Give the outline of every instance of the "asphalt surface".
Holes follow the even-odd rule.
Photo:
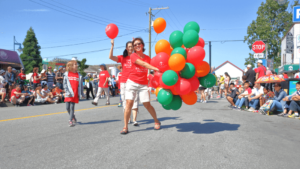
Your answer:
[[[300,120],[283,118],[275,116],[265,116],[249,112],[240,112],[229,109],[225,100],[214,99],[205,104],[200,102],[192,106],[183,105],[179,111],[165,111],[158,102],[152,101],[162,125],[162,129],[158,131],[153,130],[154,122],[149,113],[141,105],[138,120],[140,126],[136,127],[129,125],[130,134],[124,135],[119,134],[123,127],[123,116],[122,109],[114,105],[104,107],[105,99],[100,99],[98,107],[92,106],[91,101],[83,101],[76,105],[75,110],[81,110],[75,113],[79,123],[74,127],[68,127],[68,115],[65,111],[65,104],[37,106],[33,107],[23,107],[1,108],[0,125],[0,169],[13,168],[43,169],[76,168],[88,169],[95,168],[128,168],[132,169],[139,168],[196,168],[227,168],[231,169],[238,168],[291,168],[299,168],[300,164],[299,156],[300,130]],[[110,103],[117,104],[120,98],[114,97]]]

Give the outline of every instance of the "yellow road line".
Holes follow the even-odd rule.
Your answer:
[[[67,111],[63,111],[65,112],[60,112],[45,114],[39,115],[29,116],[17,118],[9,119],[0,120],[0,122],[10,121],[14,120],[18,120],[22,119],[31,118],[43,116],[46,116],[60,114],[67,113]],[[87,110],[90,110],[95,109],[109,107],[116,106],[118,105],[109,105],[107,106],[103,106],[90,108],[75,110],[75,112]]]

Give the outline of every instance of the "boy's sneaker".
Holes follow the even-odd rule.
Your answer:
[[[288,114],[284,114],[283,117],[287,117],[291,115]]]
[[[284,116],[286,114],[283,112],[277,115],[278,116]]]
[[[233,110],[240,111],[241,111],[241,108],[237,108],[237,107]]]
[[[75,125],[77,123],[77,119],[75,117],[72,119],[72,123]]]
[[[297,114],[295,116],[295,112],[294,114],[287,116],[290,118],[295,118],[300,116]]]
[[[74,127],[74,125],[72,121],[69,121],[69,127]]]
[[[99,103],[92,102],[93,105],[97,106],[98,104]]]
[[[248,110],[249,112],[253,112],[255,109],[252,107],[251,106]]]
[[[207,103],[206,99],[204,102],[203,100],[203,103]]]
[[[220,97],[220,95],[218,95],[217,98],[218,100]]]

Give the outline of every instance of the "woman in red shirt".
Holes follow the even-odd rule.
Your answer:
[[[66,108],[70,116],[69,121],[69,126],[72,127],[76,125],[77,119],[76,119],[74,114],[75,104],[79,102],[79,95],[81,94],[82,97],[84,97],[83,90],[83,82],[82,77],[78,72],[78,66],[77,61],[73,60],[67,63],[65,77],[64,75],[63,83],[64,89],[66,93],[65,94],[65,98]]]
[[[120,86],[119,88],[121,92],[121,99],[123,103],[123,111],[125,111],[126,105],[125,95],[126,87],[126,83],[128,79],[129,75],[131,71],[132,65],[130,55],[132,54],[133,50],[133,46],[131,41],[128,41],[126,44],[126,48],[123,53],[123,55],[115,56],[113,56],[113,54],[114,40],[111,40],[111,44],[112,44],[109,56],[109,60],[110,59],[118,63],[121,63],[122,67],[122,74],[121,78],[118,79],[120,84]],[[132,108],[133,120],[133,124],[134,126],[138,126],[138,124],[136,120],[137,116],[138,108],[138,97],[136,97]],[[129,123],[131,121],[129,116]]]
[[[38,74],[39,68],[40,67],[34,67],[33,70],[33,76],[32,74],[33,80],[33,87],[34,91],[37,85],[38,84],[40,84],[40,79],[41,79]]]
[[[24,82],[26,79],[25,69],[23,68],[21,68],[21,71],[18,75],[19,80],[20,78],[19,84],[21,85],[21,89],[23,89]]]
[[[150,57],[144,54],[143,52],[145,51],[144,47],[144,43],[142,39],[140,38],[135,38],[132,43],[133,43],[134,48],[134,52],[130,55],[132,66],[128,79],[126,83],[126,94],[125,92],[126,106],[124,116],[124,125],[125,123],[123,130],[122,129],[121,134],[127,134],[128,132],[128,122],[131,112],[131,111],[135,98],[139,95],[140,100],[151,115],[154,118],[155,124],[154,130],[159,130],[161,124],[157,118],[155,109],[154,109],[150,103],[150,95],[148,86],[148,78],[147,80],[148,69],[156,71],[159,71],[159,69],[151,65],[150,64]]]

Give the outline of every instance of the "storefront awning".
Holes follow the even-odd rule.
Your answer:
[[[22,67],[22,65],[23,65],[21,60],[17,52],[8,50],[0,49],[0,62],[1,64],[14,65]]]
[[[294,73],[299,72],[299,64],[287,64],[289,65],[285,65],[283,66],[278,68],[278,72],[279,74],[282,73]],[[275,70],[276,72],[276,69]]]

